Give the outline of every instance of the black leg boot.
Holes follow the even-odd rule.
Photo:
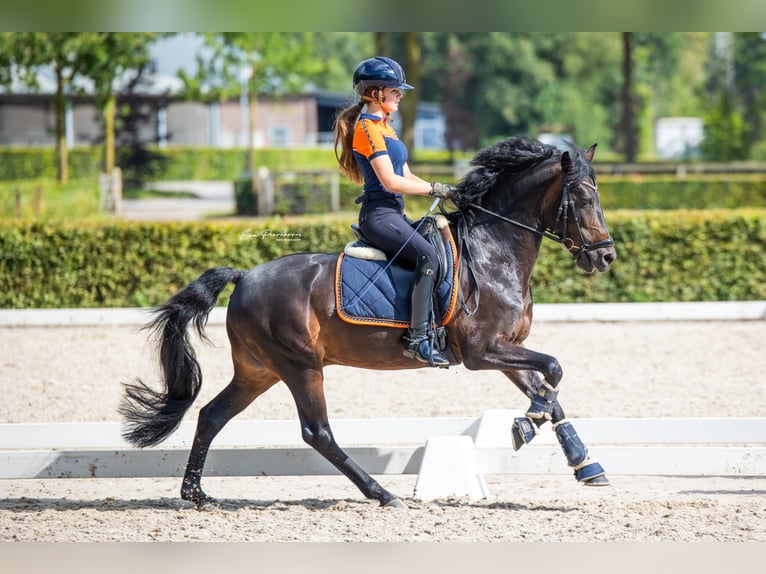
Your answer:
[[[406,346],[404,354],[426,364],[439,367],[449,367],[449,361],[434,348],[428,333],[431,319],[431,305],[435,279],[435,269],[428,255],[421,255],[418,259],[416,267],[411,299],[411,315],[410,328],[407,335],[404,339]]]

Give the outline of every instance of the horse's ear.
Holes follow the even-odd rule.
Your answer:
[[[585,153],[584,155],[585,159],[589,162],[592,162],[595,152],[596,148],[598,144],[594,143]]]

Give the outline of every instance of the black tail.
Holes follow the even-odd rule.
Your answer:
[[[231,282],[236,283],[245,272],[227,267],[216,267],[207,271],[164,304],[154,309],[155,317],[145,328],[154,332],[159,339],[159,355],[165,386],[164,391],[155,391],[139,380],[132,384],[125,384],[125,395],[119,410],[126,422],[123,437],[133,445],[142,448],[160,443],[176,430],[186,412],[198,395],[202,382],[202,374],[193,348],[190,343],[187,328],[192,320],[200,337],[205,338],[204,327],[221,291]]]

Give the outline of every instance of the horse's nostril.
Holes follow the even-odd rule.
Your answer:
[[[614,262],[616,258],[615,254],[610,252],[610,253],[605,254],[603,259],[606,263],[610,265]]]

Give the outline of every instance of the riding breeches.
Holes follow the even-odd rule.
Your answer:
[[[415,232],[411,222],[396,208],[385,205],[373,205],[379,202],[371,202],[371,204],[365,204],[360,213],[359,224],[363,235],[376,247],[384,251],[389,258],[393,257],[399,253],[395,260],[402,265],[415,269],[419,255],[428,255],[432,263],[437,261],[437,252],[430,242],[417,232]]]

